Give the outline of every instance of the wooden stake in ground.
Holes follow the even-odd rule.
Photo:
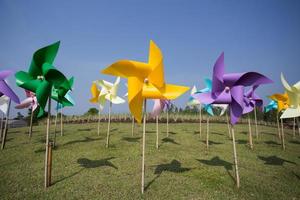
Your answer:
[[[61,107],[61,125],[60,123],[61,127],[60,125],[61,131],[61,136],[63,136],[63,107]]]
[[[256,105],[254,108],[254,113],[255,125],[255,129],[256,137],[258,140],[258,133],[259,135],[258,130],[257,120],[256,109]]]
[[[157,150],[159,147],[158,143],[159,139],[159,129],[158,120],[158,116],[156,116],[156,146]]]
[[[6,138],[8,130],[8,125],[9,115],[11,103],[11,99],[9,99],[9,101],[7,111],[5,125],[3,132],[2,141],[1,149],[3,150],[5,147]]]
[[[30,118],[29,131],[29,136],[31,139],[32,135],[32,131],[33,117],[34,113],[33,108],[33,106],[31,106],[31,113]]]
[[[51,149],[49,141],[50,124],[51,110],[51,95],[49,96],[48,105],[48,114],[47,121],[46,138],[46,144],[45,161],[45,188],[49,187],[51,184],[51,165],[51,158],[52,160],[50,149]]]
[[[57,122],[58,114],[58,110],[56,110],[55,120],[54,125],[54,135],[53,146],[55,146],[56,142],[56,134]]]
[[[229,138],[231,138],[231,133],[229,121],[228,112],[226,112],[226,118],[227,122],[228,132]]]
[[[235,137],[234,128],[232,124],[231,129],[232,140],[233,146],[233,150],[234,164],[235,168],[236,184],[237,188],[241,187],[240,186],[240,180],[239,176],[238,165],[237,155],[236,148]]]
[[[166,115],[167,113],[167,137],[169,137],[169,115],[168,108],[165,110],[167,110]]]
[[[277,112],[277,118],[276,116],[277,124],[278,134],[278,138],[281,139],[280,125],[279,122],[279,116]]]
[[[110,102],[109,109],[108,123],[107,134],[106,148],[110,147],[109,146],[110,131],[111,116],[112,102]]]
[[[99,104],[98,118],[98,122],[97,133],[99,137],[100,135],[100,123],[101,117],[100,119],[101,111],[100,113],[101,109],[101,105]]]
[[[296,118],[294,116],[293,121],[293,138],[295,138],[296,134],[295,136],[296,123]]]
[[[285,150],[285,141],[284,136],[283,123],[283,119],[281,119],[281,139],[282,149]]]
[[[144,192],[144,183],[145,167],[145,136],[146,136],[145,134],[146,130],[145,132],[146,126],[146,99],[144,101],[144,105],[143,122],[143,132],[142,149],[142,174],[141,187],[141,191],[143,195]]]
[[[252,132],[251,127],[251,121],[249,113],[248,115],[248,121],[249,135],[249,141],[250,149],[253,149]]]
[[[3,131],[4,117],[4,112],[2,115],[0,129],[0,140],[2,143]]]
[[[209,116],[207,116],[207,125],[206,138],[206,147],[208,151],[209,148]]]
[[[202,106],[200,102],[199,107],[199,136],[201,139],[202,129]]]
[[[132,128],[131,126],[132,132],[132,138],[134,136],[134,132],[135,120],[133,116],[132,117]]]

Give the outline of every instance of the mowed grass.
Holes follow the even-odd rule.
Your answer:
[[[159,124],[160,131],[159,150],[155,147],[156,136],[155,124],[147,124],[146,143],[146,169],[145,181],[146,189],[145,194],[141,196],[141,148],[142,126],[136,126],[134,136],[131,136],[131,123],[111,123],[111,133],[110,148],[105,148],[107,123],[101,123],[101,135],[97,136],[97,124],[79,124],[65,125],[64,136],[57,135],[57,148],[53,151],[52,178],[52,186],[45,190],[44,186],[45,126],[34,127],[33,136],[30,141],[27,134],[28,128],[14,128],[9,130],[6,148],[0,152],[0,199],[300,199],[300,142],[298,134],[294,140],[291,135],[293,130],[285,130],[286,142],[286,151],[282,150],[277,135],[277,129],[272,127],[259,126],[259,139],[254,138],[254,150],[250,150],[247,143],[248,138],[246,125],[237,125],[235,129],[236,134],[237,150],[241,185],[240,189],[235,188],[232,149],[232,143],[228,136],[226,124],[210,124],[210,146],[208,151],[205,146],[206,124],[203,123],[202,138],[199,137],[199,128],[197,123],[186,123],[170,124],[170,136],[166,139],[166,124]]]

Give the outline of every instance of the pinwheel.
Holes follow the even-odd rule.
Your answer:
[[[230,109],[231,125],[231,131],[233,146],[233,151],[235,167],[236,179],[236,184],[239,188],[239,176],[238,171],[237,156],[236,152],[234,130],[233,125],[237,123],[239,118],[242,116],[244,108],[244,103],[243,99],[244,95],[244,87],[272,83],[272,81],[263,75],[255,72],[225,74],[224,69],[224,53],[222,53],[217,60],[214,66],[213,72],[212,85],[212,91],[207,93],[197,93],[192,96],[197,99],[202,103],[207,104],[228,104]]]
[[[108,148],[109,146],[110,128],[111,114],[112,104],[120,104],[125,103],[125,100],[118,96],[117,97],[117,93],[120,81],[120,77],[117,77],[115,83],[111,83],[107,81],[103,80],[98,80],[93,83],[91,88],[92,98],[91,100],[90,98],[90,102],[99,104],[99,113],[100,113],[100,110],[103,110],[106,100],[110,102],[109,109],[108,125],[107,134],[106,147]],[[98,125],[98,136],[100,129],[99,131],[100,114],[99,114]],[[101,87],[101,91],[99,91],[98,87]]]
[[[298,118],[300,115],[300,81],[299,81],[292,86],[286,81],[283,74],[281,74],[281,81],[289,98],[289,107],[285,110],[281,116],[282,119],[287,118],[294,118],[294,126],[293,130],[294,136],[295,138],[295,121],[297,117],[297,121],[299,134],[300,136],[300,132]]]
[[[8,109],[9,101],[10,101],[9,97],[8,97],[4,95],[3,95],[1,96],[0,97],[0,109],[2,112],[1,122],[0,131],[0,140],[2,143],[3,130],[4,118],[7,113]]]
[[[60,109],[60,116],[61,121],[60,125],[61,131],[61,136],[63,136],[63,108],[67,106],[73,106],[75,105],[75,101],[73,99],[70,94],[71,92],[72,91],[68,91],[64,97],[64,100],[62,101],[57,101],[57,104],[55,109],[56,111],[55,121],[54,126],[54,134],[53,145],[55,148],[56,138],[56,134],[57,122],[58,112]]]
[[[282,93],[276,93],[268,97],[277,102],[278,107],[277,112],[277,119],[279,118],[278,116],[280,112],[284,112],[288,107],[289,109],[290,102],[288,94],[286,93],[280,94]],[[285,144],[283,124],[283,118],[280,118],[281,126],[281,131],[280,135],[282,147],[283,150],[285,150]]]
[[[6,137],[8,129],[8,122],[11,100],[12,100],[19,105],[20,101],[18,97],[11,88],[10,88],[5,79],[13,73],[13,72],[9,70],[4,70],[6,71],[0,71],[0,97],[5,96],[9,98],[8,102],[7,103],[7,98],[3,97],[2,99],[2,103],[1,103],[4,110],[6,110],[6,113],[4,112],[6,115],[6,119],[5,124],[4,131],[2,135],[2,142],[1,149],[4,149],[6,140]]]
[[[66,103],[65,96],[68,91],[71,90],[73,82],[73,77],[69,80],[59,71],[53,66],[53,62],[57,54],[59,48],[60,42],[55,43],[50,45],[42,48],[36,51],[33,55],[32,61],[28,72],[20,71],[15,74],[16,80],[17,85],[20,87],[35,93],[37,98],[37,101],[39,105],[39,110],[38,117],[42,117],[44,114],[44,109],[48,100],[48,108],[47,131],[46,135],[45,172],[45,187],[50,186],[51,182],[51,165],[52,159],[51,146],[49,142],[50,119],[51,113],[51,98],[57,101]]]
[[[29,132],[29,136],[31,139],[32,133],[32,125],[34,112],[38,106],[37,99],[34,93],[27,90],[25,90],[26,96],[27,98],[22,101],[19,105],[15,106],[16,109],[20,109],[29,108],[29,106],[31,110],[30,117]]]
[[[245,93],[243,98],[244,102],[243,114],[248,114],[249,140],[249,144],[251,149],[253,149],[252,133],[251,126],[251,122],[249,113],[253,111],[254,111],[255,124],[256,128],[256,137],[258,138],[257,118],[256,115],[256,108],[262,109],[263,103],[263,101],[255,92],[258,86],[257,85],[252,87]]]
[[[181,86],[166,84],[164,80],[163,63],[163,56],[158,46],[152,41],[150,41],[149,58],[148,62],[146,63],[136,61],[126,60],[121,60],[114,63],[102,71],[102,73],[110,75],[119,76],[126,78],[128,78],[128,97],[129,107],[130,111],[137,121],[140,124],[142,119],[142,114],[143,100],[144,102],[143,132],[143,136],[142,169],[142,185],[141,190],[143,194],[144,190],[144,171],[145,167],[144,163],[145,153],[145,140],[146,110],[146,99],[165,99],[172,100],[178,97],[188,90],[190,88]]]
[[[278,110],[278,105],[277,101],[271,100],[268,105],[267,104],[264,108],[264,112],[267,113],[273,110]],[[278,134],[278,138],[281,139],[280,127],[278,118],[278,114],[276,118],[277,124]]]
[[[159,133],[158,126],[158,116],[164,109],[166,106],[167,118],[167,137],[169,137],[169,133],[168,118],[168,112],[170,108],[171,103],[170,100],[159,99],[155,99],[153,109],[151,113],[151,117],[155,117],[156,119],[156,147],[158,150],[158,144],[159,136],[158,131]]]

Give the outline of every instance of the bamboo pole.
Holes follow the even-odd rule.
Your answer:
[[[56,135],[57,121],[58,115],[58,111],[56,108],[56,112],[54,126],[54,135],[53,146],[55,146],[56,142]]]
[[[3,131],[4,117],[4,113],[2,113],[1,121],[0,130],[0,140],[2,143]]]
[[[229,121],[228,112],[227,110],[226,115],[227,125],[229,138],[231,138],[231,133]]]
[[[294,116],[293,121],[293,138],[295,138],[296,134],[295,136],[296,123],[296,118]]]
[[[143,195],[144,192],[144,183],[145,167],[145,138],[146,134],[145,136],[146,122],[146,98],[144,101],[144,105],[143,122],[143,132],[142,149],[142,174],[141,187],[141,191]]]
[[[167,107],[167,114],[166,112],[167,116],[167,123],[166,121],[167,125],[167,137],[169,137],[169,112]]]
[[[52,167],[52,146],[50,142],[47,147],[48,149],[48,155],[47,162],[48,160],[48,164],[47,168],[48,166],[47,177],[47,185],[50,186],[51,184],[51,179],[52,171],[51,173]]]
[[[199,107],[199,136],[201,139],[202,129],[202,106],[200,102]]]
[[[251,121],[249,113],[248,115],[248,122],[249,136],[249,141],[250,149],[253,149],[252,132],[251,127]]]
[[[98,122],[97,133],[99,137],[100,135],[100,119],[101,121],[100,115],[101,115],[100,111],[101,109],[101,105],[99,104],[98,118]]]
[[[281,139],[280,125],[279,122],[279,116],[277,112],[277,118],[276,116],[277,124],[278,134],[278,138]]]
[[[29,136],[31,139],[32,135],[32,130],[33,116],[34,115],[33,110],[33,106],[31,106],[31,113],[30,118],[29,131]]]
[[[6,138],[8,130],[8,125],[9,115],[11,103],[11,99],[9,99],[8,107],[6,117],[5,126],[3,131],[2,142],[1,149],[3,150],[5,148]]]
[[[257,120],[256,109],[256,105],[254,108],[254,113],[255,123],[255,127],[256,139],[258,139],[258,133],[259,135],[258,130]]]
[[[134,136],[134,132],[135,120],[133,115],[132,118],[132,128],[131,126],[132,134],[132,138]]]
[[[45,161],[45,188],[49,187],[51,184],[50,180],[49,182],[49,178],[51,175],[51,167],[50,163],[51,161],[51,157],[49,155],[49,148],[52,148],[48,146],[50,145],[49,141],[50,124],[51,110],[51,94],[50,94],[48,102],[48,114],[47,121],[46,138],[46,144]]]
[[[281,119],[281,137],[282,149],[285,150],[285,141],[284,136],[283,123],[283,119]]]
[[[63,107],[61,107],[61,122],[60,126],[61,130],[61,136],[63,136],[63,128],[64,130],[63,125]]]
[[[241,187],[240,186],[240,180],[239,176],[238,165],[237,155],[236,148],[235,137],[234,128],[232,124],[231,128],[232,142],[233,146],[233,150],[234,164],[235,168],[236,184],[237,188]]]
[[[109,107],[109,111],[108,122],[107,135],[106,148],[110,147],[109,146],[110,131],[111,116],[112,102],[110,102]]]
[[[159,129],[158,120],[158,116],[156,116],[156,149],[160,148],[159,147],[158,143],[159,139]]]
[[[206,138],[206,147],[208,151],[209,147],[209,117],[208,115],[206,122],[207,120],[207,125]]]

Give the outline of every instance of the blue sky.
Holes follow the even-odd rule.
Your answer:
[[[234,0],[195,0],[143,1],[139,0],[131,1],[61,1],[57,0],[47,1],[30,1],[0,0],[0,69],[27,70],[31,61],[33,52],[39,48],[59,40],[61,44],[59,52],[54,65],[69,77],[74,75],[75,81],[73,95],[77,105],[73,108],[65,109],[68,114],[81,114],[94,105],[89,103],[91,81],[97,79],[102,79],[114,81],[114,77],[107,76],[100,74],[100,70],[119,59],[127,59],[143,61],[147,61],[148,55],[149,39],[154,40],[164,53],[165,77],[167,82],[181,85],[203,87],[203,77],[211,77],[213,64],[221,52],[225,51],[226,72],[259,71],[274,80],[274,84],[260,87],[258,93],[264,97],[272,93],[283,91],[280,80],[280,72],[284,73],[290,83],[294,83],[299,80],[300,68],[298,60],[300,56],[300,1],[294,0],[254,0],[248,1]],[[23,90],[15,86],[14,76],[9,81],[22,100],[25,96]],[[128,104],[113,107],[114,112],[128,112]],[[176,101],[177,105],[184,106],[189,96],[189,92]],[[123,78],[120,90],[121,95],[126,93],[125,81]]]

